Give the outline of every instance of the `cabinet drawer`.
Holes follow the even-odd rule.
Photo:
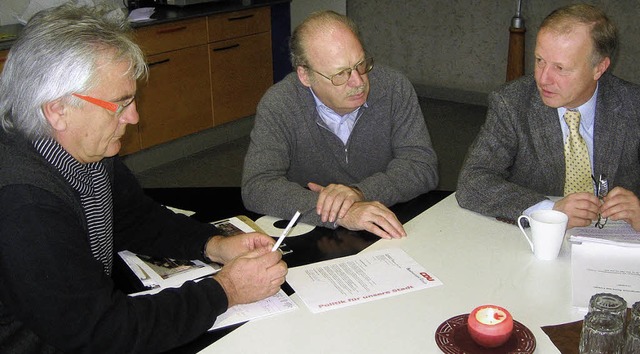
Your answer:
[[[140,117],[138,127],[140,135],[140,144],[143,149],[196,132],[209,128],[213,126],[207,45],[203,45],[155,55],[148,58],[150,70],[148,82],[139,84],[137,99],[137,106]]]
[[[206,18],[203,17],[190,20],[179,21],[165,24],[155,25],[140,28],[136,30],[136,40],[146,55],[152,55],[169,51],[205,44],[207,43],[207,27]]]
[[[7,56],[9,51],[7,50],[4,50],[0,51],[0,73],[1,73],[4,66],[5,60],[6,62]]]
[[[219,125],[243,117],[255,114],[257,105],[262,96],[273,83],[270,33],[266,32],[222,42],[213,43],[209,45],[210,55],[213,110],[214,124]]]
[[[270,7],[263,7],[253,9],[245,10],[222,14],[209,16],[208,18],[209,36],[209,42],[214,42],[269,31],[271,26],[270,11]]]

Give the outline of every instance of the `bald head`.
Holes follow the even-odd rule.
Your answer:
[[[339,31],[349,31],[354,37],[362,48],[362,41],[357,26],[352,20],[345,16],[332,11],[321,11],[313,13],[297,26],[292,35],[290,41],[290,53],[292,65],[295,67],[309,65],[310,43],[316,43],[321,44],[320,40],[324,37],[332,35]]]

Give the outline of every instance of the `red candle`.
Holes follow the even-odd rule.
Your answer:
[[[505,309],[501,307],[493,305],[484,305],[476,308],[471,312],[468,318],[468,330],[471,337],[475,342],[481,346],[489,348],[497,347],[505,343],[511,336],[513,328],[513,320],[511,314]]]

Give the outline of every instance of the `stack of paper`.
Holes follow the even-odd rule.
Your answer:
[[[213,274],[220,270],[221,266],[214,263],[210,264],[197,260],[190,260],[186,261],[167,258],[154,258],[133,253],[129,251],[120,251],[120,256],[148,290],[129,295],[136,296],[157,293],[167,288],[178,287],[190,280],[196,281]],[[279,292],[268,298],[252,303],[233,306],[217,318],[211,330],[225,327],[294,310],[299,307],[281,289]],[[222,235],[229,236],[251,232],[262,232],[260,228],[248,217],[241,215],[231,218],[212,222]],[[170,208],[175,212],[187,215],[193,215],[192,211]]]
[[[610,221],[601,229],[594,226],[584,227],[580,227],[570,230],[571,235],[569,239],[572,243],[592,242],[631,247],[640,247],[640,233],[636,231],[627,223],[623,221]]]
[[[624,298],[629,306],[640,300],[640,233],[624,222],[614,222],[610,220],[602,230],[593,226],[570,230],[572,273],[572,302],[574,306],[586,309],[591,296],[597,293],[609,293],[616,294]]]

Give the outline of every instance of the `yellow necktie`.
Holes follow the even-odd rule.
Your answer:
[[[579,111],[567,110],[563,116],[569,128],[569,134],[564,147],[566,170],[565,178],[564,195],[579,192],[585,192],[594,193],[593,184],[591,177],[591,169],[590,160],[586,144],[579,132],[580,120],[581,116]]]

